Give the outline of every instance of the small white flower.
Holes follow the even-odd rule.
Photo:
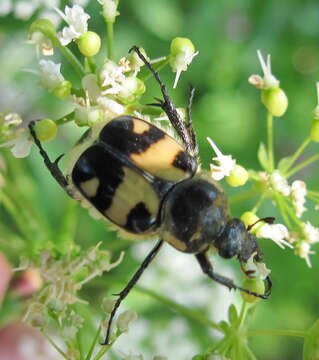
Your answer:
[[[89,99],[96,102],[99,97],[101,96],[101,90],[98,84],[98,80],[97,75],[93,74],[88,74],[82,78],[81,83],[83,88],[88,94]]]
[[[123,88],[122,84],[125,80],[125,76],[123,73],[125,69],[123,66],[120,66],[114,63],[113,61],[109,60],[103,66],[101,70],[99,75],[102,87],[105,88],[102,92],[103,95],[112,94],[118,94]]]
[[[20,1],[16,3],[14,10],[14,14],[16,18],[25,20],[30,18],[37,9],[38,9],[39,5],[38,1],[32,0],[30,1]]]
[[[103,96],[102,96],[97,99],[98,104],[104,109],[102,110],[104,110],[111,113],[115,115],[119,115],[124,113],[124,106],[117,102],[113,100]]]
[[[44,33],[38,32],[32,32],[30,39],[25,43],[31,44],[36,46],[37,55],[42,54],[40,55],[46,56],[50,56],[54,55],[54,50],[53,46],[52,41],[43,34]]]
[[[6,134],[6,138],[10,140],[0,144],[0,147],[10,147],[10,150],[14,156],[18,158],[22,158],[28,156],[30,153],[33,141],[28,129],[28,121],[23,121],[19,115],[15,113],[9,113],[4,117],[4,121],[2,124],[3,133],[4,131]]]
[[[87,22],[90,17],[83,9],[80,5],[75,5],[71,8],[67,6],[65,8],[65,13],[61,12],[57,7],[56,10],[69,26],[63,28],[61,32],[58,33],[58,37],[62,45],[65,46],[69,44],[73,40],[78,38],[82,35],[88,31],[88,26]]]
[[[311,267],[310,257],[309,256],[310,254],[314,254],[315,252],[310,249],[310,245],[308,242],[304,241],[302,241],[302,242],[298,244],[298,246],[296,250],[297,255],[298,255],[305,260],[309,268],[310,267]]]
[[[310,243],[311,244],[319,242],[319,229],[314,227],[309,221],[307,222],[302,224],[303,230],[305,237],[306,242]]]
[[[289,196],[291,190],[286,179],[277,171],[276,171],[270,175],[270,182],[273,188],[285,196]]]
[[[6,16],[8,14],[12,11],[12,5],[13,7],[11,0],[1,0],[0,5],[0,16]]]
[[[200,51],[193,52],[189,47],[185,47],[185,49],[178,54],[176,56],[174,60],[171,64],[173,72],[176,72],[173,88],[176,88],[179,79],[182,72],[182,71],[186,71],[188,66],[190,65],[194,57],[198,55]]]
[[[287,241],[284,239],[289,239],[289,233],[287,229],[284,225],[280,224],[265,224],[257,230],[256,235],[259,238],[266,238],[270,239],[275,242],[275,243],[284,250],[284,246],[286,246],[292,248],[294,247]]]
[[[267,56],[267,63],[263,58],[260,50],[257,50],[257,54],[261,65],[264,76],[263,79],[261,76],[257,75],[251,75],[248,80],[249,82],[250,83],[260,89],[269,89],[278,88],[279,86],[279,82],[273,74],[272,75],[271,68],[271,58],[269,53]]]
[[[221,152],[213,141],[208,137],[207,138],[207,139],[214,151],[217,156],[212,159],[217,162],[218,165],[214,165],[212,164],[210,165],[212,178],[218,181],[222,179],[223,177],[231,175],[230,174],[230,173],[234,168],[236,164],[236,160],[233,159],[231,155],[225,155]]]
[[[305,197],[307,193],[306,184],[305,182],[298,180],[297,180],[292,183],[291,188],[291,195],[294,207],[296,211],[296,216],[301,217],[303,213],[306,209],[304,206],[304,204],[306,201]]]
[[[268,269],[265,264],[260,262],[254,261],[254,258],[256,254],[256,252],[251,255],[252,256],[248,259],[247,263],[243,263],[242,266],[244,271],[247,275],[248,277],[252,278],[256,278],[260,279],[265,280],[270,273],[272,271]]]
[[[57,64],[50,60],[45,60],[41,59],[39,63],[40,69],[40,81],[41,85],[50,90],[53,90],[59,86],[64,80],[64,78],[60,71],[61,65],[62,64]]]
[[[133,311],[127,310],[129,311],[125,311],[119,315],[119,316],[116,323],[117,327],[120,332],[124,332],[128,331],[129,324],[137,319],[137,313]]]
[[[98,1],[103,7],[103,15],[107,22],[114,22],[117,15],[118,17],[119,13],[117,10],[119,0],[98,0]]]

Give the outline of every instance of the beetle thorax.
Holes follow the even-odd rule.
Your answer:
[[[176,185],[169,192],[163,202],[161,212],[161,235],[163,239],[177,249],[184,252],[191,253],[197,253],[204,250],[214,243],[214,241],[222,232],[227,222],[227,202],[225,194],[218,184],[206,174],[200,173],[192,178],[184,181]]]

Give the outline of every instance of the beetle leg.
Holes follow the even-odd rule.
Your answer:
[[[63,155],[59,156],[54,162],[52,162],[44,149],[41,143],[37,137],[34,128],[34,121],[32,121],[29,125],[29,129],[35,143],[39,150],[40,154],[42,157],[46,166],[54,178],[65,191],[71,196],[72,196],[68,188],[68,182],[66,178],[58,166],[58,163],[60,159],[61,159]]]
[[[164,101],[160,102],[160,105],[166,114],[170,121],[173,127],[181,139],[186,149],[190,154],[195,155],[195,150],[192,139],[185,123],[181,118],[177,111],[176,107],[174,103],[170,97],[166,86],[161,80],[158,72],[154,70],[152,66],[142,54],[137,46],[133,46],[130,50],[130,53],[133,49],[137,53],[140,58],[149,69],[153,75],[160,86]]]
[[[105,340],[101,345],[109,345],[109,340],[112,322],[117,310],[121,303],[124,299],[129,293],[136,284],[139,279],[145,270],[155,257],[159,251],[164,241],[159,239],[155,246],[145,258],[140,266],[134,274],[124,289],[117,295],[119,296],[113,307],[112,311],[111,311],[109,320],[108,321],[107,330]]]
[[[227,287],[231,290],[232,289],[237,289],[246,293],[263,299],[267,299],[270,295],[268,293],[264,294],[259,294],[254,292],[247,289],[245,289],[234,284],[234,282],[230,279],[221,275],[214,273],[212,265],[208,259],[207,254],[205,253],[200,253],[195,255],[200,265],[202,270],[208,277],[217,282]]]
[[[192,147],[196,156],[198,156],[198,147],[196,135],[193,125],[192,120],[192,106],[195,92],[195,88],[192,86],[190,86],[188,100],[188,102],[186,110],[186,128],[188,132],[189,136],[190,139],[192,143]]]

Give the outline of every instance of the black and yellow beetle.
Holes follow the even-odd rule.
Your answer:
[[[241,220],[229,216],[226,195],[218,183],[207,173],[199,169],[197,140],[192,126],[191,115],[191,106],[194,93],[192,88],[187,108],[187,118],[185,122],[181,119],[174,104],[168,95],[166,87],[161,81],[159,76],[141,53],[137,47],[133,48],[153,74],[160,86],[164,100],[160,100],[153,106],[159,106],[164,110],[180,140],[178,141],[150,122],[127,115],[118,117],[89,131],[79,143],[80,154],[75,160],[69,173],[65,175],[61,172],[56,162],[51,162],[38,139],[31,124],[30,131],[50,172],[58,182],[72,197],[86,201],[106,219],[123,231],[136,237],[156,236],[159,240],[126,286],[119,294],[109,320],[105,343],[108,344],[112,320],[121,302],[136,283],[145,269],[154,258],[165,241],[178,250],[187,253],[194,254],[204,273],[214,280],[230,289],[238,289],[252,295],[265,299],[270,295],[271,282],[267,277],[267,289],[264,295],[236,286],[232,280],[215,273],[206,255],[209,248],[214,246],[218,251],[219,255],[225,258],[235,257],[244,265],[253,254],[256,262],[261,262],[261,253],[254,235],[250,234]]]

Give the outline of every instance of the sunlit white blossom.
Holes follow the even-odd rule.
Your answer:
[[[61,65],[62,64],[57,64],[50,60],[45,60],[41,59],[39,63],[40,69],[40,81],[41,85],[50,90],[53,90],[59,86],[64,80],[64,78],[60,71]]]
[[[270,274],[271,270],[268,269],[265,264],[254,260],[254,258],[256,254],[256,252],[251,255],[251,256],[246,263],[243,263],[242,266],[245,273],[251,278],[258,278],[264,280],[266,279],[269,274]]]
[[[62,45],[66,46],[73,40],[78,38],[82,35],[88,31],[88,26],[87,22],[90,17],[83,9],[80,5],[75,5],[71,7],[66,6],[64,13],[57,9],[56,10],[61,16],[69,26],[64,27],[58,34],[58,37]]]
[[[276,171],[270,175],[270,182],[273,188],[285,196],[287,196],[289,195],[291,190],[286,179],[277,171]]]
[[[39,5],[38,2],[38,1],[33,0],[29,1],[25,0],[26,1],[21,1],[17,2],[14,8],[14,14],[16,18],[23,19],[25,20],[30,18],[35,11],[36,10],[37,10]]]
[[[307,263],[308,267],[311,267],[311,263],[309,255],[314,254],[315,252],[311,250],[311,246],[308,242],[304,241],[303,241],[299,243],[297,249],[296,247],[296,252],[301,258],[305,259],[306,263]]]
[[[101,95],[101,90],[98,84],[98,79],[97,75],[93,74],[89,74],[87,75],[86,75],[82,78],[81,83],[83,88],[88,94],[89,99],[93,101],[97,101],[98,97],[102,96]]]
[[[306,183],[302,181],[298,180],[295,180],[291,185],[291,196],[294,207],[296,211],[296,216],[301,217],[303,213],[306,209],[304,205],[306,201],[305,197],[307,193]]]
[[[257,238],[266,238],[270,239],[275,242],[278,246],[284,249],[284,245],[285,246],[292,248],[293,246],[287,241],[284,239],[289,239],[289,234],[288,230],[284,225],[280,224],[267,224],[267,223],[257,229],[256,234]]]
[[[124,72],[126,67],[118,65],[114,62],[110,60],[106,62],[105,63],[102,68],[99,75],[101,83],[101,86],[104,88],[102,92],[103,95],[112,94],[116,94],[123,89],[122,83],[124,82],[125,78]]]
[[[124,113],[124,106],[114,100],[108,98],[103,96],[102,96],[97,99],[97,101],[98,103],[106,113],[107,116],[111,117],[115,115],[119,115]]]
[[[0,16],[5,16],[11,12],[12,10],[13,5],[11,1],[12,0],[1,0],[0,5]]]
[[[267,59],[266,62],[262,55],[260,50],[257,50],[257,54],[262,68],[263,74],[263,79],[261,76],[257,75],[251,75],[248,80],[249,82],[250,83],[260,89],[270,89],[279,87],[279,82],[273,74],[272,75],[271,68],[271,58],[270,54],[267,55]]]
[[[218,165],[211,164],[210,166],[211,170],[211,174],[212,178],[218,181],[222,179],[223,177],[231,175],[230,174],[230,173],[234,168],[236,164],[236,160],[233,159],[231,155],[226,155],[222,154],[222,153],[213,141],[208,136],[207,139],[214,151],[217,156],[212,158]]]
[[[304,236],[306,241],[311,244],[319,242],[319,228],[314,227],[309,221],[307,222],[302,224]]]
[[[179,79],[182,72],[187,70],[188,67],[191,63],[194,57],[198,55],[199,51],[193,52],[189,47],[185,46],[185,48],[180,53],[175,56],[174,60],[171,64],[173,72],[176,72],[173,88],[176,88]]]
[[[119,0],[98,0],[98,1],[103,7],[103,15],[107,22],[114,22],[117,15],[118,17],[119,13],[117,10]]]

